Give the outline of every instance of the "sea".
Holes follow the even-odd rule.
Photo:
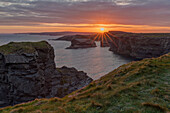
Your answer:
[[[55,59],[56,67],[60,67],[64,66],[71,67],[75,67],[77,70],[86,72],[88,76],[95,80],[100,78],[101,77],[117,68],[122,65],[130,62],[134,60],[134,59],[124,57],[113,53],[114,52],[109,51],[109,47],[103,47],[105,48],[100,47],[100,43],[96,41],[97,47],[93,48],[79,49],[64,49],[72,44],[68,41],[57,41],[47,40],[50,39],[56,39],[62,36],[51,36],[39,35],[19,34],[0,34],[0,46],[6,44],[10,42],[35,42],[44,40],[49,42],[53,47],[55,51]]]

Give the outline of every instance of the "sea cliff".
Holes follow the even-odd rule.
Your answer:
[[[128,33],[118,34],[114,34],[111,32],[113,34],[109,36],[111,36],[114,42],[114,43],[111,41],[109,41],[110,46],[110,50],[114,52],[125,56],[129,56],[137,59],[150,58],[154,57],[158,57],[169,52],[170,52],[170,34],[166,33],[165,34],[161,33],[142,33],[144,34],[136,33]]]
[[[92,80],[91,78],[87,76],[87,74],[81,71],[78,71],[74,68],[70,68],[64,67],[60,68],[56,68],[54,61],[54,50],[52,46],[48,43],[46,41],[42,41],[40,42],[12,42],[6,45],[0,46],[0,102],[0,107],[11,105],[14,105],[20,103],[25,102],[39,98],[62,97],[63,97],[68,94],[89,84]]]

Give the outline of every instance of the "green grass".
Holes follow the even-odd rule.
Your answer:
[[[98,80],[92,82],[92,83],[85,87],[70,94],[63,98],[40,99],[27,103],[5,108],[0,109],[0,112],[4,113],[8,113],[12,111],[14,113],[164,113],[169,112],[170,108],[170,54],[168,54],[158,58],[146,59],[141,61],[133,62],[123,65],[111,72],[104,76]]]
[[[47,48],[51,47],[50,46],[46,41],[43,41],[39,42],[11,42],[5,45],[1,46],[0,47],[0,53],[6,54],[5,55],[14,53],[19,52],[21,52],[32,53],[36,51],[36,49]]]

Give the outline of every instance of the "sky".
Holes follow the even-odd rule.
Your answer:
[[[0,0],[0,33],[16,33],[39,32],[59,32],[64,31],[87,32],[100,32],[100,28],[105,28],[105,31],[110,31],[112,30],[117,31],[140,32],[138,33],[145,32],[170,32],[170,0]]]

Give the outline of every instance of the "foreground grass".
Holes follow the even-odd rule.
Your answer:
[[[170,78],[170,54],[168,54],[158,58],[149,59],[145,59],[141,61],[136,62],[132,62],[121,66],[115,70],[104,76],[101,79],[94,81],[86,87],[74,92],[71,94],[61,99],[57,98],[45,99],[37,99],[33,101],[23,104],[18,105],[11,107],[1,108],[0,112],[5,113],[64,113],[120,113],[118,112],[127,113],[156,113],[169,112],[170,108],[170,82],[169,84]]]

